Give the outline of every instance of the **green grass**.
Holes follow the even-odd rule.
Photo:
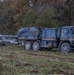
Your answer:
[[[62,52],[47,51],[46,50],[44,51],[40,50],[42,51],[37,51],[37,52],[32,50],[28,51],[24,50],[23,47],[21,47],[17,45],[7,45],[3,47],[0,47],[0,75],[54,75],[52,74],[57,75],[58,73],[58,75],[62,74],[60,75],[74,75],[74,53],[64,54],[60,53]]]

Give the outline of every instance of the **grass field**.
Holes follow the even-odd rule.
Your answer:
[[[24,50],[23,47],[12,45],[7,45],[3,47],[0,47],[0,75],[74,75],[74,53],[64,54],[60,53],[62,52],[43,51],[41,50],[36,52],[32,50],[28,51]]]

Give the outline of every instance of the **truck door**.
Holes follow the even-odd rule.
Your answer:
[[[68,40],[69,36],[68,33],[69,35],[69,29],[67,28],[62,28],[61,31],[61,36],[60,40]]]
[[[74,27],[71,29],[72,33],[72,37],[74,40]]]
[[[74,47],[74,27],[72,27],[70,31],[70,41],[72,46]]]

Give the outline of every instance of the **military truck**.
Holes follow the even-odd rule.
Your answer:
[[[74,46],[74,26],[63,26],[65,27],[57,28],[42,28],[34,27],[26,28],[20,31],[19,35],[20,34],[19,36],[18,34],[18,38],[21,40],[24,40],[25,44],[24,42],[24,48],[27,50],[33,49],[35,51],[39,50],[41,48],[50,48],[48,49],[53,48],[59,48],[63,53],[67,53],[71,51],[71,47],[72,49]]]

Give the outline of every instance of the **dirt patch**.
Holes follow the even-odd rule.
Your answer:
[[[40,73],[39,72],[38,70],[31,70],[33,71],[29,71],[29,73],[36,74]]]
[[[25,54],[36,56],[38,56],[38,54],[28,53]],[[40,55],[39,54],[39,56],[40,56]]]
[[[53,69],[48,72],[48,74],[57,74],[68,75],[72,75],[74,74],[69,74],[64,71],[63,71],[58,68],[54,69]]]
[[[14,65],[17,67],[22,67],[27,66],[25,67],[29,66],[33,66],[33,64],[29,63],[23,63],[21,62],[20,64],[20,62]]]
[[[68,61],[69,63],[72,62],[70,63],[74,62],[74,60],[72,58],[68,58],[56,57],[58,56],[54,57],[56,56],[45,55],[35,54],[31,53],[27,53],[28,55],[36,57],[43,58],[43,59],[46,58],[47,60],[54,61],[54,60],[64,62],[62,61],[67,62]]]
[[[49,55],[41,55],[39,54],[27,53],[29,55],[36,56],[40,56],[49,57]]]
[[[14,58],[14,55],[12,54],[5,54],[4,56],[8,58]]]

